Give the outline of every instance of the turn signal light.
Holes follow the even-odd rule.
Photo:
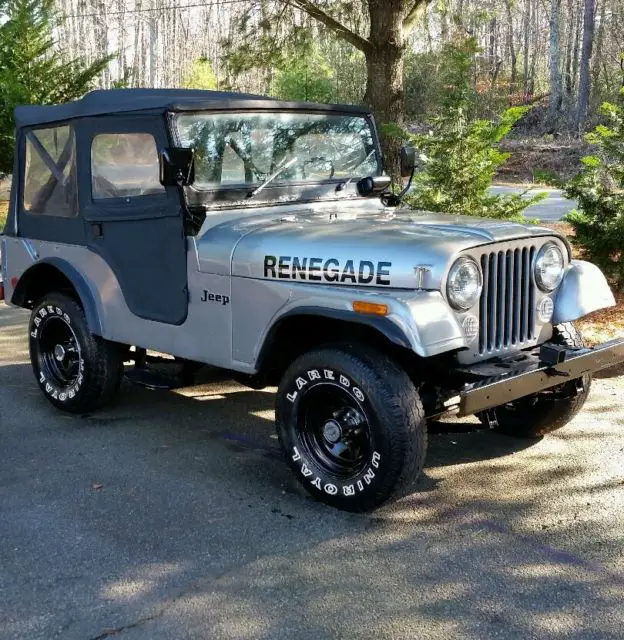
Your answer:
[[[4,301],[5,297],[4,292],[4,286],[1,282],[0,285],[0,301]]]
[[[364,301],[353,301],[352,306],[353,310],[358,313],[385,316],[388,314],[388,306],[384,304],[373,303]]]

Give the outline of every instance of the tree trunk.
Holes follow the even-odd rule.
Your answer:
[[[602,0],[599,4],[600,10],[598,24],[598,30],[596,36],[596,43],[593,57],[594,61],[592,73],[592,85],[594,88],[598,86],[601,70],[601,63],[603,56],[603,47],[605,27],[606,7],[607,3],[606,0]]]
[[[562,86],[560,66],[560,8],[561,0],[551,0],[550,25],[550,37],[549,41],[550,51],[550,80],[551,88],[549,108],[551,124],[553,127],[557,127],[557,120],[561,109],[562,101]]]
[[[378,125],[382,128],[386,124],[395,123],[402,127],[404,123],[405,99],[403,73],[404,69],[405,37],[403,26],[404,1],[400,0],[369,0],[370,22],[370,33],[369,40],[372,46],[365,51],[367,70],[367,80],[365,100],[375,115]],[[396,183],[400,183],[400,169],[399,158],[400,142],[385,135],[381,129],[381,138],[385,169]]]
[[[509,87],[509,93],[511,97],[516,92],[517,78],[517,55],[514,40],[514,25],[512,11],[512,0],[506,0],[505,4],[506,6],[507,30],[507,47],[510,55],[511,63],[511,73]]]
[[[523,51],[523,85],[524,103],[527,104],[529,97],[529,65],[530,43],[531,8],[531,0],[525,0],[525,7],[523,25],[524,36]]]
[[[565,63],[565,85],[566,101],[569,105],[573,89],[572,63],[573,57],[573,48],[575,33],[574,7],[573,0],[567,0],[567,37]]]
[[[590,69],[593,45],[595,21],[595,0],[585,0],[584,11],[584,19],[582,47],[580,64],[579,85],[576,125],[576,129],[579,133],[584,125],[587,114],[591,86]]]

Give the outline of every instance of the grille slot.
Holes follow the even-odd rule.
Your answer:
[[[481,265],[483,273],[483,290],[480,301],[480,320],[479,353],[483,354],[523,344],[535,338],[535,318],[533,312],[535,297],[534,286],[532,280],[531,268],[536,250],[534,246],[492,252],[481,257]]]

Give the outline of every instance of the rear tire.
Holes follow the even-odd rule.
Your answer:
[[[379,352],[360,345],[338,345],[309,351],[293,362],[284,375],[278,390],[276,408],[276,423],[279,438],[288,462],[297,478],[309,493],[321,501],[343,510],[357,512],[370,510],[389,500],[409,493],[422,469],[426,453],[427,439],[424,411],[418,392],[405,372],[391,360]]]
[[[591,386],[591,374],[586,374],[581,378],[567,382],[554,388],[532,395],[494,409],[498,425],[494,430],[505,435],[523,438],[535,439],[562,428],[572,420],[582,408],[588,396]],[[555,326],[552,342],[571,348],[583,348],[585,344],[579,331],[570,322]]]
[[[123,371],[123,355],[121,347],[89,332],[83,310],[74,299],[59,293],[50,293],[40,300],[32,311],[29,326],[29,345],[31,362],[36,379],[45,397],[57,408],[72,413],[85,413],[101,407],[110,401],[120,387]]]

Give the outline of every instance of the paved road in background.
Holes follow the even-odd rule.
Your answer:
[[[576,202],[565,198],[560,190],[541,187],[531,187],[528,194],[536,194],[542,192],[546,192],[549,196],[542,201],[530,207],[526,211],[526,216],[539,219],[544,222],[555,222],[561,220],[565,215],[576,207]],[[526,189],[521,187],[497,185],[491,188],[492,193],[501,194],[522,193]]]
[[[479,430],[474,420],[444,425],[431,434],[427,467],[418,492],[395,505],[369,515],[345,514],[313,502],[298,486],[280,457],[273,427],[273,392],[252,392],[232,382],[207,375],[205,384],[177,393],[153,392],[124,385],[118,402],[111,408],[81,418],[56,412],[38,392],[27,360],[24,313],[0,306],[0,639],[36,640],[286,639],[373,638],[565,638],[580,639],[621,637],[624,626],[624,412],[621,401],[624,378],[597,379],[590,403],[569,427],[537,443],[518,441]]]

